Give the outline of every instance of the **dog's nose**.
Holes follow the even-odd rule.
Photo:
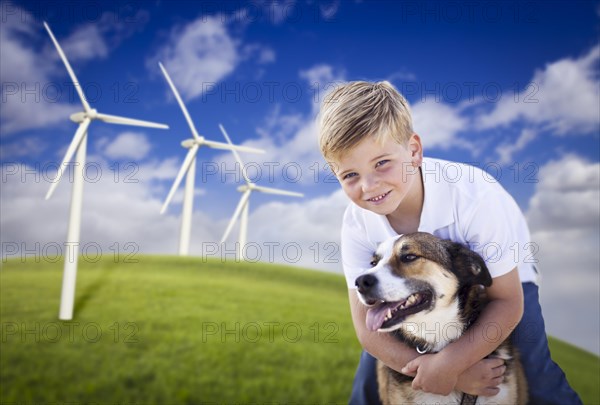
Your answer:
[[[355,284],[358,289],[358,291],[362,294],[368,293],[372,288],[376,286],[378,281],[376,277],[374,275],[370,274],[366,274],[359,277],[355,280]]]

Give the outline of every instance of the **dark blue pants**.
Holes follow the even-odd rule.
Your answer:
[[[549,404],[565,405],[582,404],[581,400],[569,385],[563,372],[557,364],[552,361],[547,342],[544,322],[539,301],[537,284],[529,283],[523,283],[524,299],[524,313],[521,321],[515,330],[513,336],[513,342],[520,352],[523,366],[528,382],[529,396],[529,403],[534,405]],[[376,377],[376,359],[363,350],[355,377],[351,397],[349,403],[353,405],[371,405],[380,404],[378,393]]]

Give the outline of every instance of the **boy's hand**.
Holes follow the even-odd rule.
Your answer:
[[[401,371],[403,373],[407,375],[412,375],[416,371],[416,375],[412,383],[412,388],[418,390],[439,395],[448,395],[452,392],[456,385],[458,380],[458,376],[452,365],[447,362],[445,358],[437,353],[435,354],[425,354],[409,362]]]
[[[498,386],[503,380],[506,367],[503,360],[498,358],[487,358],[478,362],[458,376],[455,388],[460,391],[468,394],[480,396],[493,396],[498,394],[499,390]],[[423,357],[433,355],[424,355],[408,363],[401,371],[406,375],[413,377],[417,377],[417,371],[420,365],[419,359]]]
[[[503,382],[506,367],[503,360],[499,358],[486,358],[475,364],[460,375],[459,375],[456,389],[462,392],[473,395],[482,396],[493,396],[499,393],[498,385]]]

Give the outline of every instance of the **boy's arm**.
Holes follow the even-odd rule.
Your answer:
[[[477,362],[491,353],[507,338],[521,319],[523,312],[523,295],[517,267],[508,273],[493,279],[492,287],[487,288],[488,296],[490,300],[475,324],[470,327],[467,333],[435,355],[423,356],[410,362],[402,372],[418,369],[417,375],[413,383],[413,388],[444,395],[449,394],[456,384],[458,376]]]

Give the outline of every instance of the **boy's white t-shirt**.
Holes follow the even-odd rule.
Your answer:
[[[482,256],[493,278],[504,275],[517,266],[521,282],[537,282],[537,271],[535,267],[537,247],[531,243],[529,230],[523,214],[514,200],[493,177],[485,171],[469,165],[437,159],[424,158],[421,166],[424,188],[424,201],[418,230],[434,234],[435,236],[464,244]],[[344,214],[341,235],[341,255],[348,288],[355,288],[355,279],[370,268],[369,264],[379,243],[397,234],[384,215],[379,215],[350,203]]]

